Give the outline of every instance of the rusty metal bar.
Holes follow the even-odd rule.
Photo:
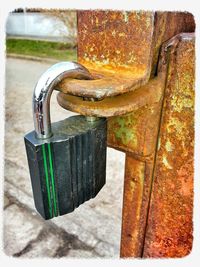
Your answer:
[[[171,44],[172,48],[164,100],[156,157],[154,165],[153,181],[153,186],[144,245],[143,257],[182,257],[187,255],[191,252],[193,238],[192,234],[193,228],[192,224],[193,206],[193,183],[194,129],[194,70],[195,66],[194,43],[194,35],[190,34],[182,34],[172,39]]]
[[[152,173],[152,161],[147,162],[135,159],[135,157],[131,154],[127,154],[126,157],[125,169],[124,192],[123,212],[122,231],[121,248],[120,255],[122,258],[131,257],[142,257],[142,253],[144,244],[145,229],[146,221],[146,215],[148,207],[148,202],[150,194],[150,189]]]

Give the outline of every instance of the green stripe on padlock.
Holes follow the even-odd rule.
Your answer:
[[[48,198],[49,210],[50,216],[53,217],[52,215],[54,214],[54,216],[58,216],[57,203],[57,199],[55,186],[55,182],[54,175],[52,157],[51,150],[51,146],[48,142],[47,146],[48,150],[48,154],[46,153],[45,148],[45,144],[42,145],[42,150],[44,162],[45,175],[46,181],[46,186],[48,194]],[[48,166],[47,162],[47,158],[48,158],[49,164],[49,168],[47,166]],[[51,180],[49,177],[49,172],[50,172],[50,174]],[[52,202],[52,198],[53,200],[53,205]],[[49,170],[49,171],[48,173],[48,168]],[[51,183],[51,188],[50,186]]]

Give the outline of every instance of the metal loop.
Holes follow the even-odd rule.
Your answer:
[[[80,64],[75,62],[61,62],[53,65],[41,76],[34,89],[33,98],[33,113],[34,125],[37,138],[42,139],[48,138],[52,136],[50,114],[50,99],[52,92],[55,88],[55,87],[61,80],[65,78],[86,79],[92,79],[92,76],[86,68]]]

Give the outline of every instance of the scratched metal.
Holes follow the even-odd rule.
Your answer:
[[[193,191],[194,135],[194,70],[195,66],[194,43],[194,35],[190,34],[184,34],[178,36],[172,40],[171,45],[172,49],[170,58],[169,73],[168,73],[160,131],[155,166],[153,188],[150,207],[143,257],[182,257],[189,254],[191,250],[193,237],[192,233],[193,229],[192,223],[193,209]]]

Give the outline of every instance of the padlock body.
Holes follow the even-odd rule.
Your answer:
[[[88,200],[95,197],[105,183],[106,179],[106,140],[107,126],[106,119],[102,118],[93,122],[88,122],[84,116],[74,116],[61,121],[52,123],[52,127],[53,137],[44,140],[36,138],[35,131],[30,132],[24,137],[29,167],[35,205],[37,210],[44,219],[49,219],[54,217],[72,212],[78,206]]]

